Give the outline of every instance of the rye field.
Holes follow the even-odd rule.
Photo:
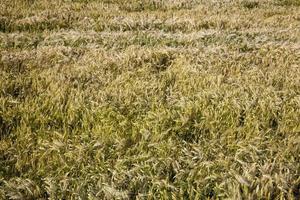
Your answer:
[[[47,199],[83,200],[122,199],[264,199],[300,199],[300,0],[294,0],[0,0],[0,199],[22,200]]]

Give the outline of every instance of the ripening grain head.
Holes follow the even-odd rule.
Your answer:
[[[50,1],[41,0],[13,1],[4,0],[0,4],[0,199],[295,199],[299,198],[300,69],[299,4],[297,0],[276,0],[210,1],[194,0],[158,1],[111,0],[91,1],[82,0],[64,1],[60,0]]]

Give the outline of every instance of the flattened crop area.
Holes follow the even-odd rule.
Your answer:
[[[192,199],[300,199],[300,0],[294,0],[128,0],[23,0],[1,0],[0,5],[0,199]]]

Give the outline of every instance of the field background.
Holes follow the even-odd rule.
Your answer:
[[[300,199],[300,0],[219,0],[68,0],[0,0],[0,199],[184,199]]]

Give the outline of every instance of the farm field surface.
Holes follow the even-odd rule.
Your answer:
[[[79,199],[86,200],[111,199],[300,199],[300,0],[90,0],[0,0],[0,199],[28,200],[33,199]]]

